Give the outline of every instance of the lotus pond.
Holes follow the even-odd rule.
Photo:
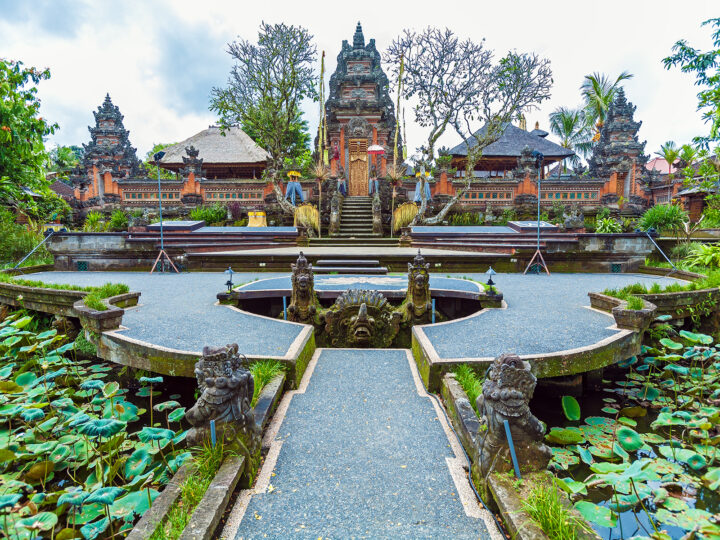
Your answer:
[[[129,377],[119,368],[93,358],[83,359],[77,352],[77,344],[49,327],[50,319],[20,311],[11,314],[0,323],[0,525],[3,537],[21,540],[28,538],[105,538],[125,536],[174,473],[192,455],[181,445],[186,433],[181,424],[185,411],[181,394],[162,396],[168,385],[161,377]],[[178,381],[172,381],[173,391],[178,392]],[[191,398],[193,391],[181,393]]]
[[[631,358],[619,365],[616,373],[607,373],[601,391],[588,393],[578,400],[569,396],[538,407],[538,413],[552,426],[545,438],[554,451],[550,466],[559,478],[558,485],[571,495],[576,507],[603,539],[652,539],[659,540],[720,538],[720,347],[711,336],[682,330],[660,340],[655,347],[643,346],[641,356]],[[547,406],[556,405],[554,416]]]

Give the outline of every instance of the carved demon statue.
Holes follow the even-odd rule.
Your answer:
[[[254,389],[254,381],[251,373],[247,368],[247,359],[238,353],[238,344],[233,344],[218,348],[204,347],[202,358],[196,363],[195,372],[201,394],[196,403],[186,414],[185,418],[192,426],[187,435],[186,439],[189,446],[201,445],[210,439],[210,421],[215,420],[217,440],[223,440],[232,447],[238,447],[244,452],[249,452],[249,457],[257,453],[260,447],[260,436],[251,406]]]
[[[505,430],[504,421],[508,422],[519,464],[522,470],[544,470],[552,456],[551,450],[542,442],[545,429],[541,423],[531,412],[529,406],[537,381],[536,377],[531,373],[529,363],[522,361],[517,355],[504,354],[495,359],[488,371],[481,394],[477,399],[476,404],[481,417],[481,429],[477,438],[478,463],[483,482],[491,472],[506,472],[512,468],[509,446]]]
[[[393,310],[382,293],[375,291],[351,289],[343,292],[331,307],[323,313],[325,324],[325,333],[332,347],[369,347],[380,348],[389,346],[398,333],[401,315]]]
[[[312,266],[307,260],[301,251],[295,264],[291,264],[292,272],[291,280],[292,282],[292,292],[291,301],[287,310],[288,320],[301,323],[312,324],[316,318],[318,301],[314,289],[314,278]]]
[[[414,324],[431,322],[432,304],[429,283],[429,263],[426,263],[424,258],[418,249],[418,253],[412,263],[408,263],[408,286],[405,300],[399,310],[401,312],[403,322],[411,322]]]

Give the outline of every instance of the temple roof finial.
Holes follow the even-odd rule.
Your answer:
[[[360,21],[358,22],[355,33],[353,39],[353,48],[357,49],[365,47],[365,41]]]

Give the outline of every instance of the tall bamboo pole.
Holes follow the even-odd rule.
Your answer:
[[[397,167],[398,140],[400,125],[400,102],[402,87],[402,78],[404,70],[404,54],[401,54],[399,71],[398,76],[397,103],[396,109],[397,111],[396,125],[394,137],[393,160],[393,172],[397,173]],[[390,236],[393,237],[394,229],[394,204],[396,193],[396,187],[393,183],[391,210],[391,227]]]

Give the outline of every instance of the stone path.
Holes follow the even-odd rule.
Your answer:
[[[298,391],[286,394],[265,437],[264,444],[272,445],[253,491],[244,492],[239,498],[221,537],[227,539],[268,538],[500,538],[491,517],[478,504],[462,467],[466,462],[459,445],[437,405],[424,391],[408,353],[401,350],[359,350],[325,349],[317,351]]]

